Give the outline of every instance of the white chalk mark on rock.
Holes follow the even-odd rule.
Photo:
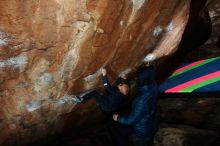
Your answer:
[[[92,23],[85,22],[81,21],[78,21],[74,23],[74,26],[79,30],[80,30],[74,37],[72,41],[72,43],[70,47],[68,52],[66,54],[63,60],[63,64],[60,70],[61,79],[62,78],[70,77],[72,72],[75,68],[80,58],[79,59],[79,55],[78,51],[80,48],[81,44],[84,40],[84,36],[88,30],[92,28]],[[58,79],[59,81],[61,80],[59,79]]]
[[[104,30],[102,28],[98,28],[97,31],[97,33],[104,33]]]
[[[150,62],[155,60],[156,58],[157,57],[153,54],[148,54],[144,59],[143,61],[146,62]]]
[[[9,41],[7,38],[6,34],[4,32],[0,32],[0,46],[7,46]]]
[[[75,102],[74,103],[78,102],[75,100],[77,99],[75,95],[64,95],[64,96],[60,98],[58,102],[60,104],[71,103]]]
[[[135,17],[134,17],[138,11],[144,4],[146,0],[132,0],[133,6],[132,12],[129,19],[128,24],[129,26],[131,24]]]
[[[145,2],[145,0],[132,0],[133,4],[134,11],[135,10],[137,10],[141,8]]]
[[[123,26],[124,25],[124,21],[120,21],[120,25]]]
[[[98,72],[95,73],[90,75],[84,78],[83,78],[86,82],[90,82],[95,79],[98,75]]]
[[[172,22],[170,22],[166,28],[166,31],[169,32],[173,30],[173,26],[174,27]]]
[[[163,29],[159,26],[155,27],[155,29],[153,31],[153,36],[157,37],[161,34],[162,30]]]
[[[7,44],[7,43],[4,39],[0,38],[0,46],[6,46]]]
[[[45,85],[49,85],[49,83],[50,83],[52,79],[52,75],[49,73],[44,73],[39,77],[39,81],[44,83]]]
[[[119,77],[123,78],[127,78],[127,76],[132,70],[133,69],[129,68],[123,71],[119,74]]]
[[[33,101],[29,102],[29,103],[25,105],[26,109],[30,112],[32,112],[40,108],[41,107],[42,101]]]
[[[52,76],[50,73],[44,73],[40,75],[37,79],[34,86],[34,90],[38,93],[39,93],[43,90],[41,89],[47,89],[47,88],[49,85],[53,77]]]
[[[90,26],[88,22],[82,21],[77,21],[72,24],[73,26],[74,27],[75,27],[81,31],[84,32],[87,30],[88,30],[88,29]]]
[[[21,55],[19,56],[10,58],[7,60],[0,60],[0,69],[6,67],[11,67],[15,69],[19,69],[18,68],[20,69],[25,65],[27,64],[27,57],[23,55]]]

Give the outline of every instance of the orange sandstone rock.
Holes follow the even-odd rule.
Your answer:
[[[1,0],[0,3],[0,91],[0,129],[4,129],[0,134],[0,145],[19,145],[30,142],[39,138],[58,131],[62,128],[62,118],[59,116],[72,111],[75,105],[72,101],[72,95],[84,92],[100,84],[97,72],[101,67],[105,66],[109,71],[110,80],[115,80],[116,76],[122,73],[128,73],[138,67],[145,61],[153,61],[157,59],[171,54],[176,51],[188,19],[189,9],[189,0],[82,0]]]

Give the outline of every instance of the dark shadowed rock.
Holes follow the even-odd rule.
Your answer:
[[[159,109],[160,113],[161,121],[169,123],[173,123],[184,124],[193,125],[198,127],[209,128],[215,130],[220,131],[220,98],[201,98],[196,97],[192,98],[160,98],[159,103]]]
[[[160,128],[155,138],[155,146],[218,146],[214,144],[216,144],[216,140],[219,138],[219,134],[216,132],[208,130],[204,130],[191,127],[187,126],[177,126],[167,125],[165,126]]]

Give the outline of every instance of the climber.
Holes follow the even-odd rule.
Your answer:
[[[118,123],[119,124],[115,127],[118,128],[112,131],[116,134],[114,137],[119,146],[127,146],[126,141],[128,140],[129,134],[132,135],[132,141],[134,146],[152,146],[153,144],[154,135],[155,135],[158,129],[157,103],[157,98],[158,90],[157,85],[154,78],[154,71],[152,67],[145,67],[137,71],[137,80],[138,92],[132,103],[132,108],[130,114],[126,115],[120,114],[114,114],[112,119]],[[121,138],[121,140],[119,136],[120,133],[122,133]]]
[[[119,78],[116,83],[116,88],[112,87],[109,82],[107,76],[107,72],[105,68],[102,68],[101,71],[102,77],[102,81],[104,86],[106,90],[106,95],[102,95],[102,94],[95,90],[87,94],[82,97],[78,97],[80,100],[80,102],[85,101],[89,99],[94,97],[95,98],[98,105],[103,111],[107,112],[111,112],[117,110],[121,104],[125,96],[128,95],[130,89],[130,85],[128,81],[124,78]]]

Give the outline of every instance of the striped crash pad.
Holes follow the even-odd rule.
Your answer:
[[[192,63],[186,64],[181,65],[178,69],[174,71],[172,75],[164,82],[160,85],[160,92],[163,93],[199,93],[216,92],[220,92],[220,57],[214,57],[216,58],[212,58],[204,60],[200,60]]]

